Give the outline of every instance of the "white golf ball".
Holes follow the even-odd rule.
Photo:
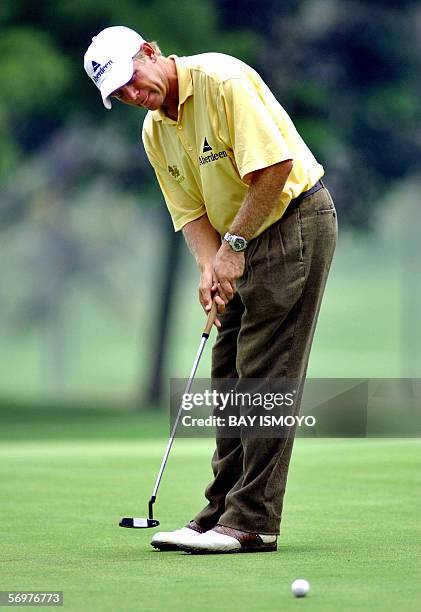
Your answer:
[[[292,592],[295,597],[304,597],[308,594],[310,587],[310,585],[308,581],[304,579],[297,579],[292,583],[291,588]]]

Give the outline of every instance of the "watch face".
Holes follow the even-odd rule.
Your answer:
[[[246,241],[242,238],[237,236],[233,242],[233,246],[234,250],[239,251],[243,250],[244,249],[246,245]]]

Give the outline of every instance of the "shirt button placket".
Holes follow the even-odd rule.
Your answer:
[[[193,154],[194,148],[194,147],[187,142],[184,136],[182,124],[178,124],[177,126],[178,134],[179,137],[181,142],[184,149],[188,154],[192,161],[195,162],[194,153]]]

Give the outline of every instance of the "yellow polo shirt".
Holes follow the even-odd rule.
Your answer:
[[[155,171],[176,231],[206,213],[213,227],[223,236],[229,229],[236,214],[243,202],[248,189],[246,174],[285,160],[293,160],[293,167],[277,205],[256,234],[257,236],[281,217],[291,199],[312,187],[324,173],[323,167],[318,163],[298,133],[287,113],[278,102],[256,71],[238,59],[220,53],[206,53],[188,57],[171,56],[176,64],[179,92],[178,121],[173,121],[160,110],[148,112],[143,125],[142,138],[147,155]]]

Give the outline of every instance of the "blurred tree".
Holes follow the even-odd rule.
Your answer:
[[[50,35],[29,25],[13,25],[12,27],[4,28],[0,37],[0,89],[2,93],[0,100],[0,131],[2,143],[0,149],[0,180],[8,176],[16,166],[24,153],[34,143],[44,140],[45,134],[34,117],[46,117],[40,125],[48,125],[50,134],[59,123],[59,112],[57,108],[57,119],[48,112],[48,101],[62,97],[72,78],[71,63],[64,53],[56,48]],[[25,138],[29,126],[30,139]]]
[[[83,72],[82,57],[93,33],[110,24],[126,24],[159,41],[164,51],[188,54],[211,50],[226,51],[255,64],[259,56],[260,71],[293,117],[303,135],[327,167],[327,179],[342,210],[342,220],[366,227],[370,214],[391,182],[412,172],[419,152],[417,133],[420,55],[419,34],[419,4],[413,0],[403,0],[398,4],[385,0],[340,2],[333,0],[289,0],[281,4],[272,0],[262,0],[258,6],[250,0],[162,0],[158,10],[150,2],[130,0],[104,0],[99,11],[97,0],[41,0],[35,4],[30,0],[15,0],[0,7],[0,82],[2,94],[0,101],[0,181],[8,176],[27,152],[34,150],[75,113],[92,117],[100,129],[110,123],[118,127],[132,144],[143,116],[142,112],[118,109],[106,114],[94,88]],[[133,187],[139,189],[146,179],[144,174],[138,178],[132,174]]]
[[[11,327],[18,335],[33,328],[43,330],[47,388],[58,396],[64,392],[68,383],[69,307],[70,297],[75,288],[86,286],[100,297],[100,301],[118,313],[124,313],[125,307],[118,285],[106,270],[122,256],[127,246],[111,225],[102,224],[97,228],[87,220],[79,227],[73,209],[80,208],[80,195],[98,190],[112,193],[124,166],[124,172],[134,171],[138,164],[119,134],[109,128],[101,132],[79,120],[56,131],[48,141],[14,173],[14,182],[3,191],[1,224],[3,228],[18,224],[23,228],[32,226],[31,233],[27,232],[25,243],[22,247],[24,254],[25,268],[30,269],[30,275],[25,275],[20,292],[20,299],[15,303],[11,316]],[[91,171],[104,180],[91,180]],[[114,147],[106,147],[111,140]],[[90,227],[88,241],[86,229]],[[107,181],[106,175],[114,177]]]
[[[264,0],[253,13],[252,19],[255,27],[265,35],[265,51],[259,58],[260,70],[285,108],[292,116],[299,131],[326,168],[326,180],[333,193],[340,212],[341,221],[360,227],[369,227],[374,209],[384,201],[383,196],[393,182],[415,172],[420,156],[419,126],[420,122],[420,37],[421,21],[419,3],[409,0],[397,3],[386,0],[337,2],[333,0],[293,0],[282,3]],[[226,26],[240,27],[250,19],[251,0],[240,1],[217,0]]]
[[[0,133],[2,140],[0,151],[0,181],[7,177],[24,154],[36,148],[48,139],[50,135],[76,113],[94,118],[100,130],[107,122],[118,126],[130,142],[139,138],[139,128],[145,112],[133,109],[110,113],[105,111],[95,88],[83,70],[83,55],[94,34],[109,25],[125,25],[136,29],[149,39],[158,40],[164,52],[186,54],[218,49],[236,54],[250,61],[259,47],[259,36],[245,29],[230,32],[220,28],[216,12],[211,0],[161,0],[159,7],[147,1],[129,0],[102,0],[99,11],[97,0],[41,0],[35,3],[30,0],[16,0],[2,5],[0,12],[0,82],[2,94],[0,101]],[[195,25],[186,29],[186,23]]]

